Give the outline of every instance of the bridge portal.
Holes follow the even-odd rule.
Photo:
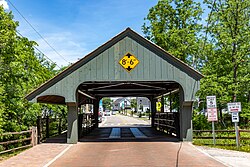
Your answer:
[[[172,92],[179,92],[180,99],[179,124],[179,139],[185,141],[192,141],[192,105],[195,98],[195,94],[199,87],[202,75],[158,46],[144,38],[129,28],[122,32],[62,72],[26,96],[26,99],[33,102],[68,105],[68,120],[67,143],[76,143],[78,140],[78,106],[83,104],[90,103],[94,104],[95,125],[98,126],[98,116],[99,100],[105,97],[146,97],[150,99],[151,103],[152,125],[154,127],[156,108],[156,99],[163,95]]]

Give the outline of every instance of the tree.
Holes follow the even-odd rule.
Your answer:
[[[250,83],[250,44],[250,1],[236,0],[220,0],[216,1],[212,0],[206,0],[205,2],[212,11],[209,17],[207,30],[208,34],[208,43],[210,46],[209,54],[206,55],[206,62],[202,71],[205,76],[205,78],[201,80],[201,88],[199,95],[204,98],[208,95],[216,95],[220,112],[224,108],[226,108],[226,103],[238,101],[242,103],[243,109],[242,115],[247,122],[250,117],[250,111],[249,113],[250,105],[249,97]]]
[[[111,110],[112,108],[112,100],[109,98],[105,98],[107,97],[103,98],[102,102],[103,100],[103,106],[104,110]]]
[[[201,19],[202,10],[199,3],[192,0],[160,0],[156,6],[152,7],[149,11],[149,13],[145,19],[146,21],[142,27],[142,29],[147,38],[181,60],[189,64],[199,64],[196,62],[198,60],[200,39],[199,38],[199,34],[202,27],[199,23]]]
[[[36,87],[53,76],[54,76],[54,70],[55,65],[50,63],[44,59],[43,55],[35,53],[34,46],[37,44],[33,41],[29,41],[28,39],[17,34],[16,28],[18,27],[18,22],[13,21],[13,17],[12,12],[8,13],[4,11],[3,7],[0,6],[0,75],[0,104],[1,108],[0,111],[0,128],[2,127],[4,131],[17,131],[21,130],[26,129],[34,122],[37,115],[41,113],[40,106],[36,104],[31,104],[24,100],[24,96]]]
[[[137,99],[135,98],[133,99],[131,99],[131,108],[134,108],[136,112],[137,110]]]

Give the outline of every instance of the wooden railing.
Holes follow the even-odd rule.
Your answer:
[[[79,137],[83,136],[89,133],[94,129],[95,125],[95,121],[93,113],[82,113],[84,114],[79,114],[78,117],[78,133]]]
[[[37,123],[38,139],[38,143],[40,143],[46,140],[46,138],[53,137],[51,136],[59,135],[67,130],[67,122],[66,118],[51,118],[47,116],[48,117],[43,118],[39,117],[37,119]]]
[[[156,113],[155,118],[155,127],[159,130],[167,133],[171,135],[175,134],[177,138],[178,136],[179,138],[179,113],[170,112],[166,112],[164,113]]]
[[[26,148],[37,145],[37,129],[36,127],[32,127],[30,130],[18,132],[9,132],[1,134],[0,135],[0,136],[3,141],[0,142],[0,154],[2,154],[10,152],[17,150]]]
[[[215,130],[216,138],[216,140],[229,139],[236,140],[235,131],[236,130]],[[212,141],[213,137],[212,134],[212,130],[193,130],[193,138],[196,139],[211,139]],[[240,129],[238,127],[239,134],[238,132],[239,136],[239,143],[242,143],[240,142],[250,140],[250,137],[244,137],[246,136],[241,135],[241,133],[249,133],[249,135],[247,136],[250,136],[250,130]]]

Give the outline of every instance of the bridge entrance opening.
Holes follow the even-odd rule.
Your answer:
[[[113,135],[116,134],[118,139],[124,136],[122,134],[126,133],[125,136],[134,136],[137,134],[144,135],[142,131],[142,127],[150,127],[174,136],[179,139],[180,135],[180,121],[179,123],[180,97],[179,99],[181,87],[178,83],[171,81],[159,81],[143,82],[133,81],[128,82],[122,81],[124,82],[85,82],[79,85],[77,90],[78,104],[78,109],[79,113],[78,118],[78,134],[79,138],[86,136],[89,133],[95,128],[109,128],[109,134],[105,131],[106,137],[117,138]]]

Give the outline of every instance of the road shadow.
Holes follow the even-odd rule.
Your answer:
[[[79,142],[179,142],[180,140],[174,136],[166,134],[166,133],[159,131],[158,131],[151,127],[147,126],[130,126],[124,127],[126,126],[118,127],[121,128],[121,138],[109,138],[112,128],[117,128],[117,126],[113,127],[102,127],[95,129],[91,132],[88,134],[83,135],[79,140]],[[67,142],[67,133],[65,133],[60,135],[48,138],[42,143],[53,143],[66,144]],[[145,138],[135,138],[131,131],[130,132],[130,128],[137,128],[147,137]]]
[[[153,128],[146,126],[129,126],[125,127],[123,126],[118,128],[122,129],[121,130],[121,138],[109,138],[112,128],[115,128],[113,127],[102,127],[94,130],[90,133],[81,137],[79,140],[79,142],[179,142],[180,140],[174,136],[166,134],[166,133],[158,131]],[[135,138],[131,131],[130,132],[130,128],[137,128],[147,137],[145,138]]]

